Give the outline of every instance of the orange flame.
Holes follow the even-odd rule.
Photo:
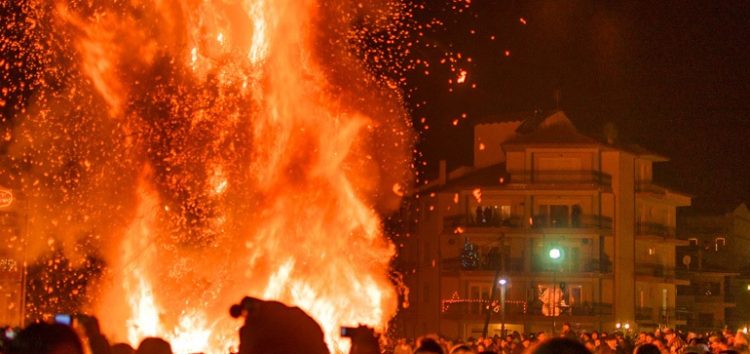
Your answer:
[[[346,350],[347,343],[339,340],[339,326],[365,324],[382,330],[396,309],[397,298],[387,272],[395,247],[384,238],[376,208],[391,204],[404,193],[410,138],[402,105],[382,101],[395,96],[385,84],[372,88],[372,79],[359,88],[340,88],[316,51],[322,6],[313,0],[218,0],[132,1],[128,5],[100,10],[93,15],[58,4],[56,16],[76,33],[76,49],[81,58],[80,71],[88,78],[126,138],[124,154],[143,169],[137,181],[137,201],[130,224],[107,254],[112,271],[102,288],[106,289],[96,308],[104,329],[134,345],[146,336],[162,336],[171,341],[174,352],[221,352],[236,344],[237,322],[226,318],[229,305],[245,295],[277,300],[302,308],[321,324],[331,350]],[[396,161],[396,167],[383,167],[382,155]],[[365,76],[366,71],[353,64],[355,73]]]

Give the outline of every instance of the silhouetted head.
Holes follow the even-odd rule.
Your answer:
[[[322,330],[316,322],[302,310],[297,307],[289,307],[279,302],[262,300],[254,298],[245,297],[240,304],[232,306],[229,313],[235,317],[245,316],[245,321],[240,331],[240,341],[239,354],[245,354],[306,353],[313,354],[329,354],[324,338]]]
[[[83,347],[80,339],[73,329],[67,325],[57,324],[37,323],[29,326],[20,332],[11,343],[9,353],[14,354],[83,354]]]
[[[129,344],[123,343],[119,343],[112,345],[110,348],[110,354],[135,354],[135,349],[130,346]]]
[[[635,349],[634,354],[661,354],[661,352],[659,348],[655,345],[651,344],[643,344],[641,345],[640,345]],[[703,354],[705,353],[701,353],[699,354]]]
[[[556,338],[540,342],[531,352],[531,354],[590,354],[589,350],[581,343],[567,338]]]
[[[450,352],[450,354],[471,354],[475,353],[473,349],[466,345],[464,345],[460,344],[462,345],[457,345],[452,348]]]
[[[415,349],[414,354],[444,354],[443,349],[438,342],[431,338],[424,338],[420,340],[419,346]]]
[[[138,354],[172,354],[171,346],[168,342],[163,339],[154,337],[149,337],[142,340],[137,349],[135,353]]]

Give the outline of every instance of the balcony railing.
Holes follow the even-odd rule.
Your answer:
[[[595,215],[583,215],[567,218],[555,218],[548,215],[535,215],[532,219],[530,227],[534,228],[567,229],[589,229],[612,230],[612,218],[610,217]],[[513,216],[506,218],[479,219],[472,214],[463,214],[450,216],[444,218],[444,231],[447,233],[452,233],[469,228],[495,228],[518,229],[523,228],[525,224],[523,218],[519,216]]]
[[[675,321],[687,320],[687,314],[672,307],[662,308],[657,308],[641,307],[636,309],[635,314],[636,320],[643,321],[648,321],[665,324],[672,323]]]
[[[470,271],[496,271],[499,263],[502,271],[510,273],[524,273],[529,271],[525,269],[524,258],[507,257],[503,265],[497,255],[492,255],[485,253],[480,253],[478,261],[475,266],[472,264],[463,264],[460,257],[444,258],[441,263],[441,270],[445,272]],[[557,272],[562,271],[570,273],[599,273],[604,274],[611,273],[612,267],[608,264],[599,260],[594,259],[582,262],[571,262],[564,264],[551,265],[538,262],[532,262],[530,271],[534,272]],[[532,260],[539,258],[532,256]]]
[[[635,267],[635,275],[650,276],[662,278],[674,279],[678,278],[680,279],[687,278],[687,274],[683,271],[672,267],[667,267],[662,265],[656,264],[637,264]]]
[[[666,188],[659,186],[655,184],[651,181],[640,181],[636,183],[636,191],[639,192],[644,192],[648,193],[659,194],[661,195],[666,193]]]
[[[612,229],[612,218],[610,217],[595,215],[584,215],[568,217],[555,217],[548,215],[534,215],[532,219],[532,228],[562,228],[567,229],[592,228],[610,230]]]
[[[675,229],[666,225],[660,223],[646,222],[641,222],[636,225],[636,234],[642,236],[658,236],[666,238],[675,238]]]
[[[501,270],[508,272],[524,272],[524,260],[521,258],[507,258],[504,265],[497,255],[480,254],[476,266],[467,264],[463,264],[460,257],[448,258],[444,258],[441,263],[441,270],[446,272],[463,271],[494,271],[498,270],[498,263]]]
[[[505,304],[506,317],[510,320],[526,316],[534,316],[542,318],[592,316],[609,315],[613,314],[613,309],[612,304],[604,303],[582,303],[581,305],[569,306],[564,307],[558,316],[546,316],[542,314],[542,304],[538,302],[529,302],[521,300],[507,300]],[[499,300],[492,301],[479,299],[468,299],[466,300],[456,299],[443,301],[441,311],[444,316],[451,317],[468,317],[482,315],[486,315],[487,311],[491,311],[493,316],[502,316],[502,310]]]
[[[589,184],[597,186],[606,187],[611,186],[611,176],[607,174],[597,171],[535,171],[531,172],[521,171],[510,172],[510,183],[541,184]]]
[[[507,228],[514,229],[523,227],[523,223],[521,217],[517,216],[513,216],[506,218],[499,217],[486,219],[480,219],[473,215],[468,215],[462,214],[453,216],[445,217],[444,222],[445,228],[447,232],[452,232],[459,228],[473,227],[498,228]]]

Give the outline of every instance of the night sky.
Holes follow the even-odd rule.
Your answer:
[[[438,159],[448,159],[450,168],[472,163],[471,135],[473,123],[497,114],[555,108],[554,91],[560,91],[559,105],[581,130],[595,136],[602,136],[605,123],[615,124],[620,141],[636,143],[672,159],[656,169],[656,180],[667,186],[695,196],[694,204],[704,206],[729,205],[750,199],[750,29],[750,1],[633,1],[621,2],[573,0],[565,1],[502,1],[474,0],[467,8],[466,1],[429,0],[414,15],[424,24],[435,18],[441,25],[425,30],[422,42],[429,45],[415,49],[413,57],[430,60],[430,67],[410,71],[408,84],[411,89],[407,100],[421,137],[419,145],[427,176],[435,173]],[[467,70],[466,81],[461,84],[455,82],[461,70]]]

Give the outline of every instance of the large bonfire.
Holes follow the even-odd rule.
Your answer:
[[[382,5],[306,0],[161,0],[39,1],[25,7],[33,44],[39,67],[34,80],[40,87],[19,119],[8,156],[18,170],[10,169],[29,206],[29,237],[23,248],[32,256],[55,244],[75,263],[94,251],[106,261],[106,271],[96,283],[91,307],[109,336],[135,344],[146,336],[166,337],[177,353],[225,351],[236,339],[237,322],[227,317],[228,306],[246,294],[301,307],[319,322],[333,351],[345,345],[338,337],[338,326],[363,324],[383,328],[396,309],[396,293],[387,272],[394,249],[384,237],[378,213],[395,207],[408,175],[410,136],[399,95],[363,67],[348,40],[352,24],[383,15]],[[388,26],[382,17],[371,26]]]

